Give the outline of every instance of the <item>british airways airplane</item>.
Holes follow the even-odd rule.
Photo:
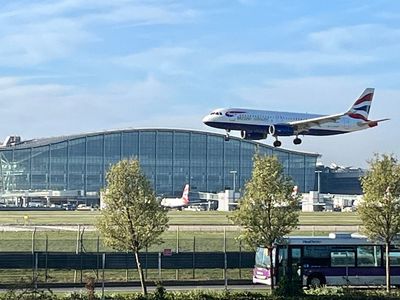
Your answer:
[[[302,142],[298,135],[305,135],[322,136],[342,134],[374,127],[379,123],[389,119],[373,120],[369,120],[368,116],[374,92],[374,88],[367,88],[351,107],[347,112],[331,115],[322,115],[298,113],[271,111],[229,108],[216,109],[203,118],[203,123],[209,126],[226,130],[226,135],[225,140],[229,140],[229,134],[231,130],[236,130],[241,132],[241,138],[248,140],[257,140],[266,139],[269,134],[275,138],[274,147],[280,147],[282,142],[278,140],[279,136],[295,136],[293,142],[296,146]]]
[[[189,184],[186,184],[184,188],[183,193],[181,198],[163,198],[161,202],[161,206],[168,208],[175,208],[180,209],[183,207],[188,206],[189,202]]]

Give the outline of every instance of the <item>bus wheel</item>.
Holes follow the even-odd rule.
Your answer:
[[[324,276],[321,274],[311,274],[308,279],[307,282],[308,287],[311,288],[318,288],[325,284],[326,282]]]

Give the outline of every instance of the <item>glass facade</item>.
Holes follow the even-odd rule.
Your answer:
[[[231,171],[235,171],[236,188],[240,189],[251,176],[253,155],[257,152],[268,155],[276,155],[282,163],[286,174],[292,177],[301,192],[308,192],[314,188],[316,159],[317,155],[278,149],[263,144],[232,137],[230,141],[224,142],[224,135],[197,131],[158,129],[136,130],[132,129],[83,135],[28,141],[18,145],[0,148],[1,168],[1,192],[45,190],[79,190],[82,195],[98,193],[105,184],[106,173],[110,166],[123,158],[138,158],[142,168],[155,189],[158,195],[181,195],[184,185],[189,182],[192,191],[207,192],[217,192],[227,189],[232,189],[234,177]]]

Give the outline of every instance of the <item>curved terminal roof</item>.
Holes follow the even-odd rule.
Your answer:
[[[189,132],[224,137],[223,134],[206,131],[190,129],[168,128],[164,128],[156,127],[154,128],[129,128],[117,129],[94,132],[83,133],[70,135],[52,137],[44,138],[40,138],[27,140],[23,140],[16,145],[8,146],[0,146],[0,151],[6,150],[19,149],[23,149],[44,146],[51,144],[55,144],[66,141],[71,140],[92,136],[100,135],[105,134],[109,134],[122,132],[143,131],[166,131]],[[299,151],[286,149],[284,148],[275,148],[271,146],[264,143],[259,142],[250,140],[245,140],[234,136],[230,136],[230,139],[255,144],[253,145],[258,145],[283,152],[306,155],[318,157],[321,155],[317,153]]]

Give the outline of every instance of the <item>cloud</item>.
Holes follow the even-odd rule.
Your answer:
[[[17,1],[0,8],[0,60],[0,65],[7,66],[32,66],[70,56],[80,48],[92,42],[101,40],[101,32],[97,28],[110,25],[127,26],[185,23],[195,19],[198,15],[196,11],[179,5],[172,1],[165,4],[155,4],[147,1],[129,1],[125,0],[109,1],[93,1],[65,0],[54,3],[46,1],[29,2]]]
[[[39,1],[32,2],[18,1],[14,1],[0,10],[0,20],[13,20],[18,19],[19,21],[30,20],[41,20],[44,18],[60,18],[60,17],[72,19],[78,22],[84,21],[89,22],[99,21],[103,22],[120,23],[130,22],[140,24],[162,24],[181,23],[189,21],[198,16],[198,12],[192,9],[186,8],[174,1],[170,1],[162,4],[148,1],[120,0],[109,1],[103,0],[62,0],[57,2]]]
[[[71,54],[76,48],[90,40],[93,40],[93,36],[84,30],[77,24],[67,19],[53,19],[46,22],[22,25],[17,29],[4,35],[0,39],[0,65],[9,66],[19,66],[21,67],[39,64],[47,61],[65,57]]]
[[[374,80],[366,76],[311,76],[295,78],[264,80],[263,84],[245,85],[229,90],[234,98],[238,98],[242,105],[258,108],[260,109],[293,111],[315,113],[335,113],[346,110],[361,93],[367,87],[373,87]]]
[[[308,50],[300,50],[298,46],[296,50],[284,50],[280,51],[274,50],[239,52],[222,54],[214,60],[216,66],[235,65],[253,66],[264,65],[281,66],[289,69],[294,68],[298,70],[320,70],[324,67],[331,67],[336,69],[350,66],[361,67],[374,63],[380,63],[399,58],[400,48],[400,28],[393,27],[377,24],[360,24],[362,25],[334,27],[324,30],[315,31],[308,33],[301,33],[304,37],[305,44],[303,48]],[[283,29],[287,30],[294,26],[288,25]]]
[[[124,3],[124,5],[113,6],[108,10],[104,10],[89,14],[88,14],[83,18],[87,24],[95,22],[118,24],[124,23],[135,26],[140,25],[171,24],[179,24],[189,22],[198,17],[199,13],[192,9],[186,9],[176,5],[161,5],[141,4],[133,3],[135,4]]]
[[[400,28],[394,28],[378,24],[361,24],[361,25],[337,27],[330,28],[326,30],[314,32],[309,35],[309,40],[317,45],[321,50],[328,51],[337,51],[362,50],[367,53],[376,48],[387,47],[395,45],[399,45],[400,33]]]
[[[139,81],[111,85],[100,88],[82,88],[71,85],[49,84],[34,84],[19,78],[0,78],[0,98],[3,104],[0,108],[1,115],[0,124],[4,136],[15,133],[21,135],[26,138],[93,131],[112,128],[126,122],[135,127],[139,119],[142,123],[149,119],[149,115],[156,117],[158,113],[166,113],[158,111],[154,112],[154,106],[162,104],[165,108],[173,99],[174,91],[154,77],[148,77]]]
[[[162,47],[158,48],[149,49],[149,50],[120,57],[112,59],[113,62],[119,65],[124,67],[145,70],[148,72],[159,71],[170,75],[185,74],[189,72],[183,67],[182,61],[190,55],[193,51],[190,49],[182,47]]]
[[[339,64],[349,65],[350,64],[364,64],[376,60],[373,56],[367,55],[362,55],[350,53],[323,53],[319,51],[295,51],[291,52],[279,51],[265,51],[261,52],[237,53],[223,55],[216,59],[215,63],[222,65],[283,65],[283,66],[300,68],[320,66],[328,65],[335,66]]]

